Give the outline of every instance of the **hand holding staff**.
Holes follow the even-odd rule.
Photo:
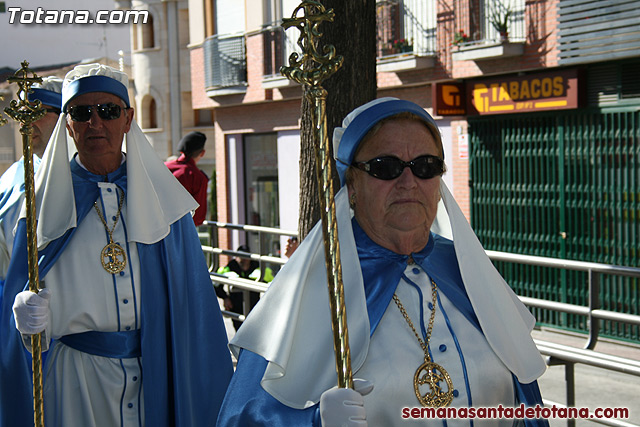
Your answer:
[[[318,39],[322,36],[317,27],[324,21],[333,21],[334,15],[333,10],[326,11],[319,1],[308,0],[301,3],[294,11],[291,19],[283,19],[282,26],[286,29],[295,25],[301,32],[298,43],[303,53],[302,58],[296,53],[290,54],[290,67],[282,67],[281,72],[288,78],[309,87],[309,94],[313,106],[313,121],[318,144],[316,152],[316,169],[319,188],[328,285],[338,384],[342,388],[353,388],[345,303],[334,197],[335,193],[333,186],[333,169],[326,123],[325,106],[327,92],[321,85],[323,81],[338,70],[343,62],[343,56],[336,56],[335,48],[330,45],[325,46],[320,54],[318,47]],[[301,18],[297,16],[300,11],[305,12]]]
[[[31,86],[35,83],[41,83],[42,79],[30,70],[27,61],[23,61],[21,69],[7,79],[11,83],[17,83],[19,87],[17,94],[18,101],[12,100],[9,107],[5,108],[4,113],[21,123],[20,131],[23,141],[23,151],[25,183],[26,216],[28,251],[29,281],[29,291],[39,293],[39,274],[37,261],[38,257],[37,246],[33,154],[31,140],[33,130],[32,123],[43,117],[46,113],[39,100],[32,104],[28,100],[28,95],[31,91]],[[31,335],[32,356],[34,406],[34,423],[36,427],[44,427],[42,365],[41,334]]]

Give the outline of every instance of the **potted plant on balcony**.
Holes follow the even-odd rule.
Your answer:
[[[404,39],[397,39],[393,41],[393,48],[397,50],[397,52],[401,53],[412,52],[413,50],[413,46],[410,40]]]
[[[494,10],[491,16],[490,23],[496,30],[499,33],[501,42],[508,42],[508,28],[509,20],[512,14],[512,10],[508,7],[504,8],[503,6],[503,10],[494,9]]]
[[[404,39],[389,39],[386,47],[382,47],[381,52],[382,56],[396,55],[401,53],[412,52],[414,48],[410,40]]]
[[[468,35],[467,36],[464,30],[460,30],[460,31],[455,32],[453,38],[452,46],[457,47],[458,47],[463,44],[468,42],[470,39]]]

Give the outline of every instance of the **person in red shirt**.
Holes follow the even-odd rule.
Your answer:
[[[195,165],[201,160],[205,153],[204,147],[206,140],[206,136],[200,132],[190,132],[183,137],[178,146],[178,150],[182,153],[177,159],[165,162],[165,164],[173,174],[194,198],[200,204],[196,210],[193,219],[196,226],[201,225],[206,218],[207,204],[207,188],[209,179],[207,175]]]

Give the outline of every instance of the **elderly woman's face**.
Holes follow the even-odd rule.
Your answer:
[[[406,167],[400,176],[392,180],[384,180],[378,179],[361,170],[356,170],[352,182],[349,186],[349,195],[355,202],[354,210],[357,221],[370,238],[383,246],[399,253],[411,253],[422,249],[428,240],[429,230],[435,218],[439,199],[440,175],[430,179],[421,179],[414,176],[410,168]],[[377,157],[393,156],[405,161],[410,161],[420,156],[427,155],[442,156],[434,137],[424,124],[411,119],[399,119],[387,122],[371,137],[365,141],[353,161],[367,161]]]

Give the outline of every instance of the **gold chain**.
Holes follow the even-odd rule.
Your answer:
[[[113,227],[110,231],[107,222],[99,208],[97,202],[98,201],[94,202],[94,207],[98,215],[99,219],[100,219],[109,235],[110,241],[114,241],[112,236],[115,229],[123,206],[124,198],[124,191],[122,191],[120,197],[119,204],[117,212],[115,221],[114,222]]]
[[[431,278],[433,307],[429,321],[426,337],[426,345],[417,332],[409,316],[401,302],[398,296],[394,292],[393,299],[408,324],[411,328],[425,354],[425,361],[431,361],[428,348],[435,318],[437,299],[437,287],[435,281]]]
[[[417,368],[413,381],[414,391],[419,402],[426,407],[446,407],[453,401],[453,384],[450,376],[444,368],[438,364],[431,361],[429,350],[429,344],[435,318],[437,299],[437,287],[435,281],[431,278],[433,306],[430,317],[426,335],[426,343],[422,339],[416,330],[408,314],[397,295],[394,292],[393,299],[403,316],[405,320],[411,328],[424,352],[424,363]]]
[[[117,274],[122,272],[126,266],[126,254],[123,248],[118,244],[113,242],[113,232],[114,232],[120,216],[124,201],[124,191],[122,191],[120,197],[118,209],[112,229],[110,231],[105,218],[99,208],[97,202],[94,202],[94,207],[101,221],[109,236],[109,243],[101,250],[101,262],[104,269],[111,274]]]

